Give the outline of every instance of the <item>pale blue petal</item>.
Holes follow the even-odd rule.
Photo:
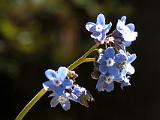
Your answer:
[[[102,33],[100,33],[100,34],[97,38],[98,41],[101,41],[102,37]]]
[[[126,68],[127,74],[129,74],[130,75],[135,73],[135,71],[134,67],[130,64],[126,64]]]
[[[46,77],[50,80],[55,80],[55,79],[57,76],[57,72],[51,69],[49,69],[45,71],[45,73]]]
[[[123,44],[126,46],[130,46],[132,42],[130,41],[123,41]]]
[[[110,67],[109,66],[108,71],[109,75],[114,76],[116,76],[120,74],[119,71],[119,69],[115,66],[117,65],[114,65]]]
[[[110,92],[114,90],[114,82],[113,82],[109,84],[106,83],[105,86],[105,90],[108,92]]]
[[[62,108],[66,111],[69,110],[71,105],[70,106],[70,102],[68,98],[64,103],[61,103]]]
[[[91,32],[94,32],[92,31],[93,27],[95,28],[96,24],[92,22],[87,22],[87,24],[85,26],[86,29]],[[91,28],[92,28],[92,29]],[[95,29],[94,29],[95,30]]]
[[[105,16],[103,14],[99,14],[97,17],[97,23],[95,24],[99,24],[103,26],[105,25]]]
[[[108,33],[112,25],[111,21],[109,24],[105,25],[104,32],[107,33]]]
[[[121,21],[125,23],[126,21],[126,16],[122,16],[121,19]]]
[[[63,86],[68,89],[72,87],[73,85],[73,81],[68,79],[65,79],[63,82]]]
[[[59,96],[64,95],[64,93],[65,87],[61,85],[62,86],[57,87],[55,91],[55,93]]]
[[[105,51],[105,56],[108,60],[108,58],[113,58],[115,56],[115,52],[113,47],[108,47]]]
[[[56,107],[58,105],[59,101],[58,100],[58,96],[54,96],[51,100],[50,103],[51,107]]]
[[[44,89],[49,91],[54,90],[54,86],[52,81],[48,80],[50,81],[47,81],[42,84]]]
[[[57,78],[62,81],[66,78],[68,73],[68,69],[65,67],[59,67],[58,71]]]
[[[101,75],[98,81],[97,80],[96,89],[99,91],[104,91],[104,83],[105,85],[104,80],[105,78],[103,77],[106,77]]]
[[[116,54],[115,58],[115,62],[120,64],[126,60],[126,56],[124,54],[118,53],[120,54]]]
[[[136,54],[130,54],[132,55],[128,56],[127,63],[131,63],[137,58]]]
[[[102,35],[101,40],[102,44],[103,44],[106,37],[106,33],[104,32],[102,32]]]
[[[135,27],[133,23],[129,23],[128,25],[127,23],[127,27],[133,32],[135,31]]]
[[[97,37],[101,34],[98,32],[93,32],[91,35],[92,38],[96,39],[97,39]],[[92,37],[92,36],[93,36],[94,37]]]
[[[97,61],[99,64],[100,64],[105,61],[104,58],[104,54],[101,53],[98,58]]]
[[[102,74],[106,74],[107,70],[107,67],[104,63],[99,65],[99,70]]]

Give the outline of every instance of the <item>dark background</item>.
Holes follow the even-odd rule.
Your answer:
[[[159,92],[160,76],[159,78],[160,70],[160,48],[159,46],[160,42],[159,38],[160,32],[159,30],[160,26],[159,4],[158,0],[135,0],[131,1],[125,0],[0,0],[0,68],[1,90],[1,114],[0,118],[3,120],[10,120],[15,118],[22,109],[42,87],[42,82],[47,81],[44,75],[44,71],[49,68],[56,69],[60,66],[67,66],[79,57],[93,45],[94,41],[89,37],[90,33],[85,30],[85,23],[89,21],[96,21],[96,17],[99,13],[103,13],[106,17],[106,22],[113,21],[112,31],[114,29],[118,18],[124,15],[128,16],[126,21],[135,23],[138,33],[138,37],[137,39],[128,50],[132,53],[136,53],[138,57],[136,61],[132,64],[135,66],[136,72],[131,78],[131,82],[132,86],[128,87],[121,91],[118,83],[115,85],[115,89],[112,93],[103,92],[99,93],[95,88],[96,82],[89,77],[93,67],[91,63],[83,64],[74,70],[79,74],[78,83],[90,90],[96,101],[90,103],[90,108],[86,108],[76,103],[71,102],[71,109],[66,112],[58,105],[55,109],[50,107],[50,98],[46,97],[50,94],[44,95],[25,117],[26,120],[59,120],[63,119],[68,120],[86,120],[88,119],[95,120],[99,119],[104,120],[160,120],[160,96]]]

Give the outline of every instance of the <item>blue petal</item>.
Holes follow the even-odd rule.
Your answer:
[[[88,22],[85,26],[85,27],[88,31],[93,32],[93,27],[95,28],[96,25],[96,24],[92,22]],[[94,28],[94,32],[95,30]]]
[[[128,78],[127,79],[126,77],[124,81],[121,81],[121,89],[123,89],[123,87],[131,85]]]
[[[116,54],[115,58],[115,62],[120,64],[126,60],[126,58],[125,54],[121,53],[117,53],[119,54]]]
[[[73,81],[68,79],[65,79],[63,82],[63,86],[68,89],[72,87],[73,85]]]
[[[104,41],[106,37],[106,33],[104,32],[102,32],[101,43],[102,44],[104,43],[103,39]]]
[[[102,33],[100,33],[100,34],[97,38],[98,41],[101,41],[102,37]]]
[[[114,48],[112,47],[108,47],[105,51],[105,56],[107,59],[110,58],[114,58],[115,54]]]
[[[59,96],[65,95],[64,94],[65,87],[61,85],[62,86],[60,86],[55,89],[55,93]]]
[[[56,107],[58,105],[59,101],[58,100],[58,96],[54,96],[51,100],[50,103],[51,107]]]
[[[96,89],[99,91],[104,91],[104,83],[105,85],[104,80],[105,79],[104,76],[101,75],[98,81],[97,80]]]
[[[104,59],[104,57],[105,59],[104,54],[101,53],[98,58],[97,61],[100,65],[101,64],[105,61]]]
[[[93,32],[91,35],[92,38],[97,39],[100,34],[99,32]]]
[[[113,82],[109,84],[106,83],[105,86],[105,90],[108,92],[110,92],[114,90],[114,82]]]
[[[68,98],[64,103],[61,103],[62,108],[66,111],[70,109],[70,102]]]
[[[123,44],[126,46],[130,46],[132,42],[130,41],[123,41]]]
[[[129,23],[128,25],[127,23],[127,26],[133,33],[135,29],[135,27],[133,23]]]
[[[135,71],[134,67],[130,64],[126,64],[126,68],[127,74],[129,74],[130,75],[135,73]]]
[[[137,58],[136,54],[131,54],[133,55],[128,56],[127,63],[131,63]]]
[[[108,71],[109,75],[114,76],[120,75],[119,74],[119,69],[115,66],[117,65],[114,65],[110,67],[109,66]]]
[[[109,24],[105,25],[104,32],[107,33],[108,33],[112,25],[111,21]]]
[[[122,22],[126,22],[126,16],[122,16],[121,19]]]
[[[57,77],[59,79],[62,81],[66,78],[68,73],[68,69],[65,67],[59,67]]]
[[[102,74],[106,74],[107,70],[107,65],[106,67],[105,63],[99,65],[99,70]]]
[[[57,72],[51,69],[49,69],[45,71],[45,73],[46,77],[50,80],[54,80],[57,76]]]
[[[54,86],[52,81],[47,81],[42,84],[44,89],[49,91],[54,90]]]
[[[97,17],[97,23],[95,24],[99,24],[103,26],[105,25],[105,16],[103,14],[99,14]]]

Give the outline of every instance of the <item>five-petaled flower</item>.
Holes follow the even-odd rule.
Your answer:
[[[118,31],[119,32],[120,32],[124,40],[124,41],[129,42],[128,44],[133,41],[137,39],[136,38],[138,35],[137,31],[136,33],[135,30],[135,25],[132,23],[128,23],[130,24],[125,25],[126,20],[126,16],[122,16],[120,20],[119,18],[117,24],[116,28]]]
[[[88,31],[92,32],[91,37],[95,39],[96,41],[102,44],[103,44],[106,37],[106,33],[108,33],[112,25],[111,21],[109,24],[105,24],[105,16],[103,14],[99,14],[97,17],[97,22],[96,23],[90,22],[87,23],[86,26],[85,26]]]

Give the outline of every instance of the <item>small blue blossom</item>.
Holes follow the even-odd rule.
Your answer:
[[[97,22],[96,23],[90,22],[87,23],[86,26],[85,26],[88,31],[92,32],[91,37],[98,41],[99,43],[103,44],[106,37],[106,33],[108,33],[112,25],[111,21],[109,24],[105,24],[105,16],[103,14],[99,14],[97,17]]]
[[[70,96],[69,97],[70,99],[76,102],[81,103],[80,98],[82,94],[86,94],[85,95],[87,94],[87,90],[83,87],[81,87],[78,85],[74,85]]]
[[[59,96],[55,95],[55,97],[54,95],[50,102],[51,107],[55,107],[60,103],[62,107],[65,111],[69,110],[71,105],[70,106],[70,102],[68,98],[64,96]]]
[[[130,24],[125,25],[126,20],[126,16],[122,16],[122,18],[118,20],[117,24],[116,29],[121,33],[124,40],[125,41],[127,42],[124,42],[128,47],[129,43],[130,45],[132,41],[136,40],[136,38],[138,35],[137,31],[136,33],[135,31],[135,27],[133,23],[128,23]]]
[[[53,97],[50,103],[51,107],[55,107],[60,103],[63,109],[65,110],[69,110],[71,105],[69,100],[80,103],[80,104],[85,105],[88,103],[86,101],[89,99],[81,98],[82,94],[83,96],[87,96],[87,90],[84,88],[74,84],[73,83],[74,80],[70,79],[70,77],[72,78],[77,77],[77,75],[74,71],[70,71],[65,67],[59,67],[58,71],[55,71],[51,69],[46,70],[45,73],[46,77],[50,80],[43,83],[43,85],[44,89],[54,92],[49,96],[53,96]]]
[[[108,92],[112,92],[110,91],[114,90],[114,80],[113,82],[114,76],[111,76],[107,75],[109,76],[101,74],[98,81],[96,85],[96,89],[99,91],[105,91],[106,90]]]
[[[115,54],[115,51],[113,47],[108,47],[104,52],[102,55],[101,53],[97,61],[99,64],[99,68],[100,74],[99,79],[97,83],[96,88],[99,91],[103,91],[112,92],[110,91],[114,90],[114,81],[121,83],[121,87],[122,89],[124,85],[125,86],[130,85],[129,80],[129,75],[134,74],[135,71],[133,66],[130,64],[136,59],[136,55],[134,54],[125,53],[123,50],[119,50],[117,54]]]
[[[57,70],[59,71],[56,71],[49,69],[45,71],[45,73],[46,77],[50,80],[43,83],[43,87],[47,90],[51,90],[59,88],[60,85],[60,88],[65,88],[63,89],[71,87],[73,82],[71,81],[73,80],[67,79],[66,78],[69,70],[65,67],[61,67]]]

